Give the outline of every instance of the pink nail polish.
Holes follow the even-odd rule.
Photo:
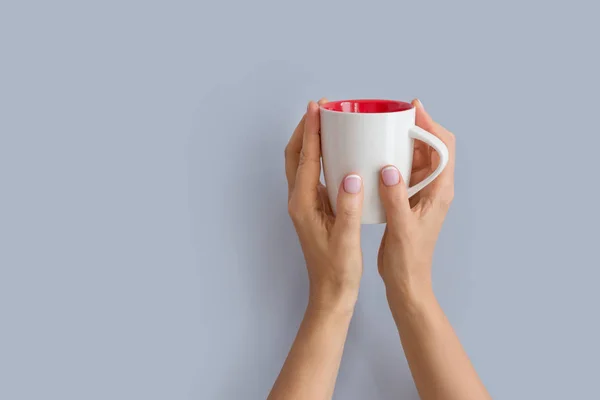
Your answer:
[[[359,193],[361,189],[362,183],[361,177],[357,175],[348,175],[344,180],[343,185],[345,193],[346,192],[350,194],[355,194]]]
[[[399,183],[400,179],[400,174],[397,168],[393,166],[387,166],[389,167],[385,167],[382,171],[382,180],[385,186],[393,186]]]

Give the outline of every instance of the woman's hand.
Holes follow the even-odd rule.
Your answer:
[[[443,172],[430,184],[409,201],[406,186],[395,166],[384,167],[381,172],[380,193],[386,214],[387,224],[378,257],[379,271],[385,283],[388,301],[399,332],[405,354],[421,400],[489,400],[490,396],[475,371],[443,311],[435,298],[431,283],[431,264],[435,245],[454,192],[455,141],[452,134],[430,118],[419,101],[413,101],[417,113],[416,120],[417,125],[433,134],[445,143],[449,151],[449,161]],[[413,183],[419,182],[434,171],[440,161],[437,153],[419,141],[415,146],[412,175]]]
[[[350,171],[340,186],[336,204],[337,216],[333,214],[325,186],[320,183],[321,160],[319,107],[315,102],[309,102],[306,113],[296,128],[285,150],[285,162],[289,193],[288,200],[289,213],[296,229],[306,261],[310,285],[309,303],[316,308],[335,308],[341,311],[352,311],[356,302],[362,271],[362,255],[360,245],[360,224],[363,195],[361,178]],[[326,102],[324,98],[319,104]]]
[[[453,134],[432,120],[419,101],[415,100],[413,104],[416,108],[416,124],[436,136],[445,143],[449,151],[449,161],[443,172],[430,184],[409,200],[407,196],[407,187],[395,166],[384,167],[381,172],[380,187],[380,195],[386,212],[387,224],[378,255],[378,267],[387,289],[388,295],[401,295],[417,296],[431,290],[431,264],[435,245],[441,228],[454,194],[455,140]],[[423,142],[415,141],[415,147],[411,180],[411,184],[418,183],[432,173],[439,163],[439,155]]]
[[[360,224],[363,194],[361,177],[350,173],[343,181],[340,187],[336,206],[337,216],[333,215],[326,189],[320,182],[321,157],[320,148],[320,122],[319,109],[316,103],[310,102],[306,113],[295,130],[285,151],[285,165],[289,189],[288,204],[289,212],[297,231],[305,258],[310,282],[309,303],[295,340],[279,375],[269,396],[269,400],[296,399],[324,400],[332,397],[348,329],[356,301],[362,272],[362,257],[360,245]]]

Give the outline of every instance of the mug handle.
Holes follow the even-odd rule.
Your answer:
[[[441,173],[448,163],[449,157],[448,147],[437,137],[423,129],[417,126],[415,126],[409,129],[409,136],[414,139],[422,141],[432,147],[440,156],[440,161],[435,171],[419,183],[407,189],[409,198],[413,196],[433,181]]]

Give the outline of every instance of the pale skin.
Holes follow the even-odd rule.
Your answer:
[[[320,148],[318,103],[310,102],[307,111],[293,133],[285,152],[285,166],[289,192],[288,209],[297,232],[306,262],[310,287],[308,305],[297,335],[287,358],[268,398],[272,400],[295,399],[319,400],[332,398],[349,326],[357,299],[363,265],[360,243],[360,221],[363,193],[361,179],[351,170],[340,186],[334,217],[325,188],[320,182]],[[378,255],[378,269],[385,285],[387,298],[416,387],[422,400],[478,400],[491,399],[435,297],[431,281],[431,266],[435,244],[454,194],[455,140],[451,133],[431,119],[419,101],[415,99],[417,125],[435,135],[447,145],[450,155],[449,163],[440,176],[409,201],[405,184],[394,165],[385,167],[381,170],[380,193],[388,220]],[[416,140],[411,183],[419,182],[434,170],[439,160],[436,152]]]

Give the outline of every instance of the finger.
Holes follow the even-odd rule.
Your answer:
[[[286,176],[288,183],[288,188],[290,192],[293,190],[302,146],[302,142],[306,113],[300,121],[294,131],[285,149],[285,164]]]
[[[444,142],[448,148],[451,157],[449,158],[448,166],[454,167],[455,142],[454,135],[442,126],[435,122],[430,116],[424,108],[420,100],[416,99],[412,103],[416,110],[416,125],[426,130]]]
[[[434,121],[425,110],[422,103],[418,100],[413,100],[412,104],[416,107],[416,124],[431,133],[442,141],[448,149],[449,155],[449,159],[447,165],[439,176],[431,184],[431,188],[430,192],[432,196],[444,195],[444,192],[453,191],[455,163],[455,136],[445,128]],[[432,168],[436,168],[439,162],[439,155],[431,149]]]
[[[414,140],[413,158],[413,162],[412,166],[413,170],[418,170],[430,165],[430,152],[431,148],[423,142],[418,140]]]
[[[415,107],[416,113],[416,125],[426,130],[434,127],[435,123],[425,110],[422,103],[419,99],[415,99],[410,103]]]
[[[320,136],[319,132],[320,126],[320,122],[319,109],[316,103],[310,102],[307,108],[304,127],[302,147],[300,155],[296,177],[294,191],[298,193],[298,200],[303,203],[307,204],[316,200],[317,188],[320,181],[320,170],[321,166],[320,161],[321,152],[320,147]]]
[[[414,143],[413,168],[420,169],[430,166],[431,162],[431,152],[434,150],[428,145],[422,141],[416,140]],[[416,125],[428,131],[433,130],[433,122],[424,111],[422,104],[419,99],[415,99],[410,103],[415,107],[416,113]],[[409,183],[414,184],[418,183],[414,179]]]
[[[318,105],[321,106],[327,103],[328,102],[329,102],[327,98],[324,97],[322,98],[318,101]]]
[[[386,166],[381,170],[379,187],[380,195],[386,216],[388,227],[391,231],[398,230],[410,215],[411,211],[406,186],[398,169],[394,166]]]
[[[363,188],[361,176],[352,174],[345,177],[340,186],[337,198],[335,224],[334,222],[333,233],[334,237],[344,243],[355,243],[360,242],[360,232],[363,196]]]

